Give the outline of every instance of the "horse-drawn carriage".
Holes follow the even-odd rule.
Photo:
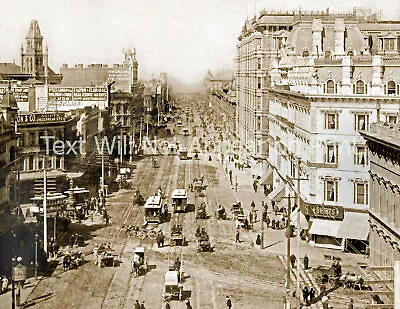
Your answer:
[[[203,202],[197,207],[196,212],[196,219],[206,219],[208,218],[206,209],[206,205],[205,202]]]
[[[84,259],[83,254],[81,251],[78,251],[74,252],[66,252],[63,258],[63,265],[64,271],[69,270],[75,268],[77,268],[84,263]]]
[[[234,203],[231,208],[232,219],[237,219],[239,215],[244,215],[244,211],[240,201],[239,201],[235,203]]]
[[[157,159],[153,157],[152,158],[152,167],[157,168],[161,167],[160,166],[160,165]]]
[[[143,247],[136,247],[135,250],[133,257],[131,261],[131,271],[134,272],[134,273],[136,277],[146,273],[148,269],[147,261],[145,258],[145,248]]]
[[[182,225],[178,224],[174,224],[171,229],[171,245],[180,246],[181,246],[184,244],[184,240],[183,231]]]
[[[143,197],[138,189],[137,189],[134,194],[133,197],[133,203],[135,203],[139,205],[143,205],[144,203],[145,202]]]
[[[197,251],[200,252],[212,252],[213,250],[213,248],[210,242],[208,233],[206,231],[204,227],[201,231],[196,233],[197,239]]]
[[[219,205],[216,211],[216,217],[217,219],[226,220],[227,216],[226,217],[226,212],[225,208],[221,205]]]

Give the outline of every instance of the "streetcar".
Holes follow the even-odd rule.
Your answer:
[[[184,147],[182,147],[181,149],[180,147],[179,153],[179,157],[181,160],[185,160],[188,159],[188,149]]]
[[[182,299],[183,289],[183,285],[181,282],[181,274],[177,271],[168,271],[165,273],[164,284],[163,297],[164,301],[169,301],[173,299],[181,300]]]
[[[144,207],[145,211],[144,225],[148,224],[157,223],[161,223],[162,215],[162,206],[163,200],[161,196],[150,196],[147,200]]]
[[[174,212],[186,212],[187,208],[187,191],[184,189],[174,189],[174,191],[172,193],[172,204]]]

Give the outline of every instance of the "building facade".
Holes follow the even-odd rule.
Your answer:
[[[209,99],[209,107],[214,110],[215,114],[219,116],[218,123],[223,129],[226,132],[231,136],[236,136],[236,88],[235,81],[229,73],[224,76],[220,76],[223,74],[218,74],[215,76],[209,71],[206,77],[205,81]]]
[[[63,80],[61,86],[66,87],[104,87],[105,84],[113,82],[112,91],[132,92],[132,89],[138,85],[138,62],[136,58],[136,53],[135,49],[132,50],[128,49],[124,51],[124,60],[122,64],[114,64],[110,67],[106,64],[92,64],[85,66],[82,64],[77,64],[70,68],[66,63],[60,68],[60,72],[63,76]]]
[[[252,140],[256,136],[249,127],[254,123],[254,128],[267,133],[268,159],[271,167],[273,191],[270,197],[287,208],[287,199],[280,199],[284,194],[294,196],[297,191],[297,178],[301,178],[301,210],[310,221],[308,234],[315,245],[349,250],[358,252],[364,250],[368,239],[368,187],[369,179],[366,143],[359,131],[369,129],[370,122],[381,121],[397,122],[399,107],[399,89],[398,80],[400,64],[399,57],[400,47],[397,43],[400,23],[392,22],[379,22],[374,15],[365,15],[356,10],[347,14],[312,13],[296,12],[292,14],[271,16],[264,12],[251,23],[252,30],[248,36],[250,46],[243,50],[252,50],[260,44],[250,42],[258,37],[267,43],[261,43],[261,50],[268,45],[264,59],[266,63],[266,85],[261,84],[260,97],[267,101],[266,127],[263,122],[263,117],[257,118],[253,102],[247,105],[252,95],[247,95],[238,85],[238,131],[242,139],[247,134]],[[238,83],[251,85],[259,77],[253,71],[257,62],[255,54],[244,54],[244,63],[238,60],[238,71],[245,75],[238,74]],[[261,27],[262,20],[279,20],[282,24]],[[243,70],[240,65],[250,71]]]
[[[369,151],[370,171],[370,205],[369,209],[370,221],[370,237],[369,235],[370,252],[369,263],[374,266],[393,266],[393,262],[400,260],[400,213],[398,207],[400,200],[400,152],[399,125],[389,122],[373,123],[368,131],[361,132],[362,136],[366,139]],[[383,278],[393,279],[393,271],[378,272]]]

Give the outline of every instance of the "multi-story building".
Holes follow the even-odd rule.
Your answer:
[[[106,64],[91,64],[85,67],[83,64],[77,64],[70,68],[66,63],[61,67],[60,72],[64,76],[61,86],[66,87],[102,87],[107,83],[113,82],[112,89],[113,91],[132,92],[132,89],[138,85],[138,62],[136,59],[136,53],[135,49],[132,50],[128,49],[124,51],[124,62],[121,64],[114,64],[111,68]]]
[[[258,73],[254,72],[257,56],[255,40],[259,37],[262,48],[268,46],[266,53],[266,84],[251,89],[238,87],[239,132],[243,140],[244,135],[255,137],[257,131],[268,133],[268,158],[271,168],[274,191],[270,195],[276,202],[284,193],[294,195],[297,191],[295,178],[308,179],[301,181],[301,210],[312,222],[309,234],[316,245],[357,251],[364,249],[368,236],[368,165],[365,141],[358,132],[369,128],[369,123],[382,120],[397,121],[399,88],[397,76],[400,65],[400,46],[396,42],[400,24],[395,22],[379,22],[373,14],[360,15],[359,10],[349,14],[311,13],[297,12],[284,16],[278,15],[272,16],[264,12],[251,24],[252,29],[239,45],[238,83],[254,84]],[[251,97],[266,100],[268,121],[266,127],[263,122],[264,117],[256,118],[257,113]],[[265,22],[269,20],[278,20],[281,24],[272,26]],[[240,52],[246,39],[249,45],[244,51],[243,58]],[[281,204],[287,204],[287,199],[282,199]],[[254,125],[255,130],[248,129],[250,125]]]
[[[373,123],[369,130],[360,132],[362,136],[366,139],[369,151],[370,173],[370,184],[369,188],[370,204],[369,210],[370,218],[370,233],[369,237],[370,253],[369,261],[371,265],[378,266],[393,266],[393,262],[400,260],[400,211],[397,209],[400,202],[400,152],[399,125],[389,122]],[[393,279],[393,271],[378,272],[383,277]]]
[[[19,134],[18,155],[19,159],[16,165],[19,171],[20,183],[20,192],[21,202],[29,202],[29,198],[33,197],[33,191],[35,180],[43,178],[43,170],[46,169],[48,177],[56,180],[57,187],[62,189],[66,181],[66,177],[65,170],[73,164],[68,164],[67,160],[75,160],[74,156],[81,156],[81,150],[79,142],[75,143],[77,139],[76,129],[77,117],[69,115],[63,112],[56,112],[38,113],[19,113],[17,118],[18,134]],[[70,145],[74,145],[72,150]]]
[[[236,136],[236,88],[234,80],[230,74],[230,78],[221,74],[217,74],[215,77],[209,70],[207,77],[205,79],[209,97],[209,107],[215,111],[215,114],[219,116],[219,124],[223,127],[224,131],[232,136]]]

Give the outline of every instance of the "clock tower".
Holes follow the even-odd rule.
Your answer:
[[[41,34],[40,28],[37,20],[32,20],[30,24],[29,30],[26,36],[26,41],[21,47],[21,69],[22,73],[32,74],[34,78],[40,79],[42,77],[47,75],[48,52],[46,47],[45,51],[43,51],[43,37]]]

